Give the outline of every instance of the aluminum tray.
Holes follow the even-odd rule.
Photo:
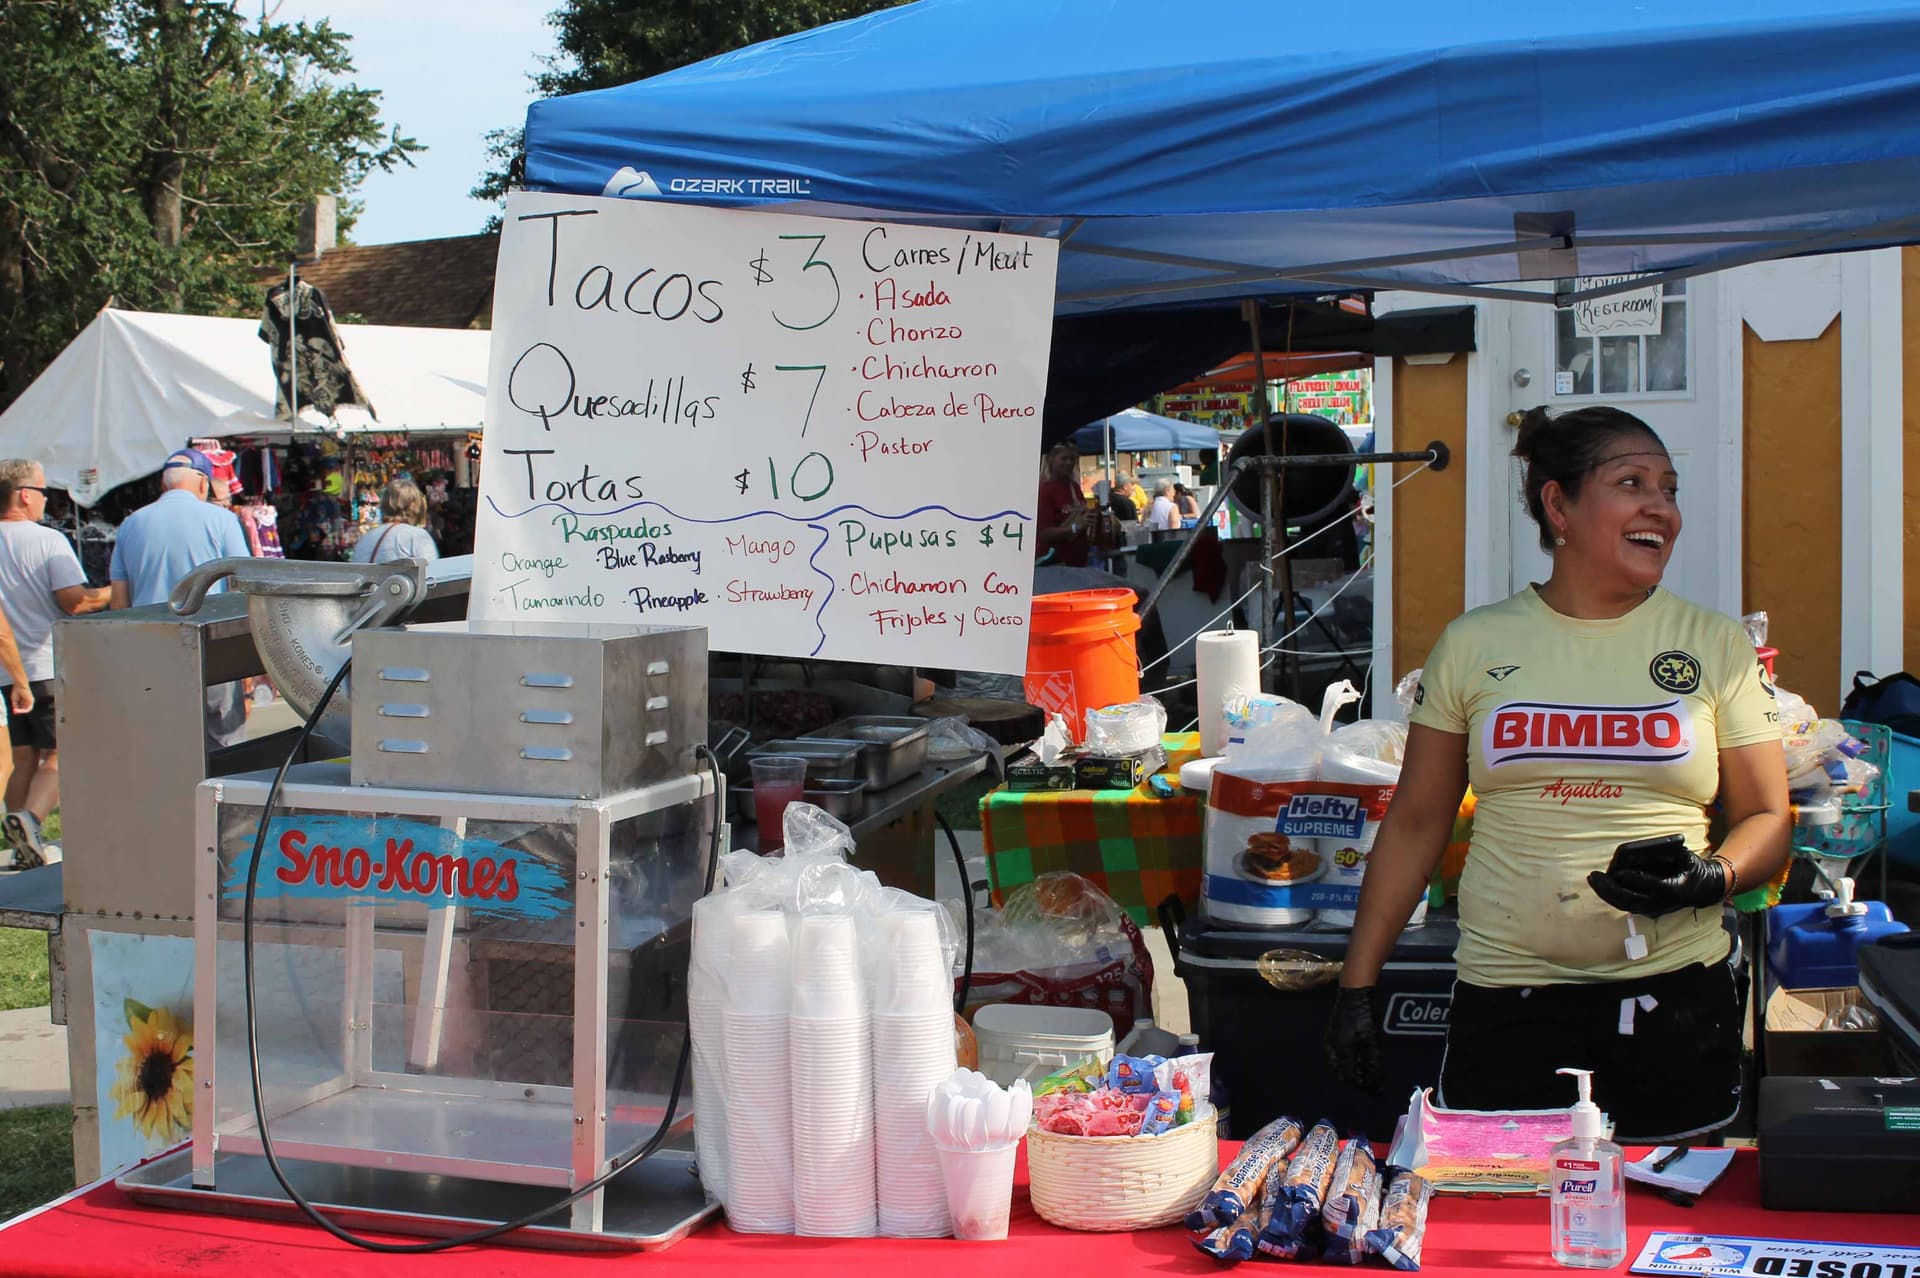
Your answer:
[[[814,738],[772,739],[743,755],[749,766],[753,759],[768,757],[800,757],[805,759],[807,783],[831,779],[839,780],[860,779],[863,775],[865,743]]]
[[[931,722],[917,716],[853,715],[805,735],[805,739],[857,742],[863,746],[862,767],[869,791],[888,789],[918,773],[926,764]]]
[[[815,780],[809,776],[801,796],[801,801],[818,806],[836,818],[846,822],[857,820],[865,811],[867,783],[863,778],[840,780]],[[752,787],[742,787],[732,792],[740,796],[740,817],[749,823],[756,820]]]

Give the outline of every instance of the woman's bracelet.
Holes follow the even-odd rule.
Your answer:
[[[1737,870],[1730,858],[1716,851],[1709,859],[1719,862],[1725,867],[1726,883],[1725,893],[1723,899],[1725,903],[1731,903],[1739,891]]]

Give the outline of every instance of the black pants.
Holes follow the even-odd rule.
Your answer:
[[[1439,1093],[1441,1105],[1461,1109],[1539,1109],[1568,1107],[1576,1098],[1574,1079],[1554,1072],[1563,1066],[1593,1070],[1593,1100],[1613,1117],[1617,1140],[1648,1143],[1702,1134],[1725,1126],[1738,1108],[1741,1088],[1741,1037],[1737,990],[1731,968],[1724,961],[1621,982],[1490,988],[1456,982]]]

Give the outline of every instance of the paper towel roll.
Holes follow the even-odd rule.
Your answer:
[[[1227,698],[1235,695],[1257,693],[1260,688],[1259,643],[1256,631],[1240,630],[1202,633],[1196,640],[1197,692],[1202,756],[1215,756],[1224,752],[1227,737],[1220,709]]]

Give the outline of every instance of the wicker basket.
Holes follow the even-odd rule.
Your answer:
[[[1204,1199],[1219,1173],[1215,1114],[1154,1137],[1083,1137],[1030,1130],[1027,1138],[1031,1201],[1037,1214],[1056,1227],[1099,1232],[1153,1229],[1179,1222]]]

